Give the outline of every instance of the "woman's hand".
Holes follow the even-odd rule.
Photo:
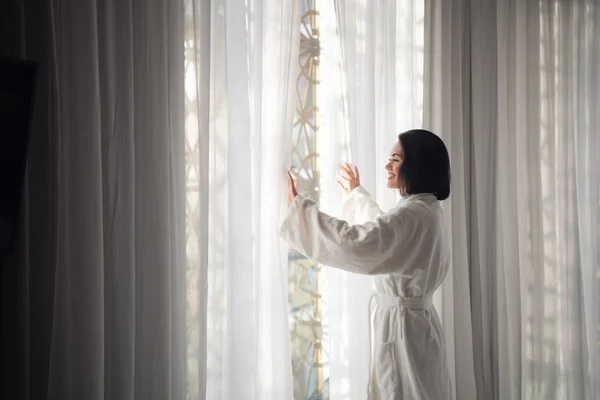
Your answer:
[[[288,170],[288,193],[287,197],[288,205],[291,205],[298,193],[295,187],[294,181],[290,172]]]
[[[340,167],[340,175],[337,179],[337,183],[346,194],[350,194],[356,187],[360,186],[360,175],[357,167],[355,166],[353,171],[349,164],[345,163],[344,165]]]

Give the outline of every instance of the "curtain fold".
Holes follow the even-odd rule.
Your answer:
[[[453,273],[443,288],[444,316],[456,321],[447,334],[454,341],[457,398],[506,399],[571,399],[594,398],[597,393],[597,320],[598,216],[597,155],[598,49],[598,1],[550,1],[528,2],[516,1],[478,1],[428,2],[430,58],[426,61],[425,124],[440,132],[450,148],[454,180],[453,193],[447,212],[452,227]],[[471,306],[470,322],[466,313]]]
[[[530,270],[527,282],[527,290],[523,295],[527,321],[523,324],[526,333],[525,356],[523,361],[524,383],[523,396],[578,399],[595,397],[598,377],[597,295],[598,247],[598,204],[597,177],[593,173],[599,155],[594,144],[599,134],[597,110],[599,70],[600,2],[582,0],[573,2],[561,1],[541,1],[540,6],[540,33],[539,128],[530,133],[539,151],[526,165],[540,176],[536,189],[538,194],[530,197],[530,220],[531,232],[529,236]],[[534,229],[543,234],[543,242],[533,235]]]
[[[49,398],[93,397],[98,398],[142,398],[146,397],[181,398],[185,392],[183,294],[184,280],[183,124],[182,7],[180,2],[162,2],[146,5],[136,2],[108,2],[73,4],[53,3],[52,19],[54,27],[59,113],[58,249],[53,331],[50,360]]]
[[[482,337],[474,334],[478,323],[484,330],[487,326],[486,321],[478,321],[473,315],[481,302],[478,298],[480,289],[470,283],[478,271],[472,267],[472,259],[477,256],[469,242],[477,239],[479,234],[473,229],[476,222],[473,216],[474,201],[473,182],[472,114],[470,107],[472,101],[471,80],[471,20],[467,1],[425,1],[425,11],[424,111],[423,126],[441,136],[449,150],[452,174],[452,190],[450,198],[443,204],[452,253],[451,270],[437,295],[436,307],[441,318],[446,338],[450,368],[457,399],[477,399],[476,375],[490,364],[478,366],[474,360],[474,353],[485,344],[481,343]],[[483,383],[491,388],[491,382]]]
[[[300,35],[301,1],[281,2],[274,0],[240,2],[219,0],[208,2],[194,0],[187,2],[186,48],[189,53],[186,64],[190,87],[186,92],[186,112],[189,123],[186,127],[188,230],[188,288],[192,296],[199,295],[199,301],[188,299],[188,333],[189,396],[214,399],[291,399],[293,391],[288,313],[287,249],[277,235],[280,218],[287,209],[284,198],[290,155]]]
[[[369,190],[385,211],[396,203],[397,194],[386,188],[387,174],[384,168],[399,133],[422,125],[423,100],[424,2],[381,2],[333,1],[321,3],[321,41],[319,106],[320,110],[319,149],[320,187],[320,203],[322,210],[340,216],[342,194],[335,181],[339,166],[346,162],[359,166],[362,185]],[[331,399],[366,399],[369,361],[369,298],[373,291],[371,278],[326,267],[327,287],[325,291],[330,344],[329,385]]]

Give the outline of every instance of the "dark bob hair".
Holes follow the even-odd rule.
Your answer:
[[[399,181],[403,194],[407,195],[425,193],[433,193],[439,201],[449,198],[450,193],[451,171],[448,151],[443,141],[435,134],[426,130],[417,129],[404,132],[397,137],[404,151],[404,158],[399,171]]]

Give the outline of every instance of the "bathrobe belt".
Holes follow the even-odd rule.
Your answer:
[[[374,293],[369,300],[369,324],[371,325],[372,315],[372,309],[371,305],[373,300],[375,300],[377,308],[383,309],[390,308],[397,308],[400,313],[398,328],[402,339],[403,337],[403,318],[406,309],[415,310],[424,310],[430,308],[433,303],[433,297],[431,294],[423,296],[413,297],[392,296],[380,293]],[[369,360],[369,375],[368,392],[371,393],[371,366],[373,355],[371,352]],[[370,325],[369,330],[369,340],[370,352],[373,351],[372,332],[372,328]]]

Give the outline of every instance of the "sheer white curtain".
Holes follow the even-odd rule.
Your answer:
[[[597,90],[600,77],[600,2],[587,0],[573,1],[547,1],[540,2],[540,37],[541,49],[539,53],[540,79],[533,82],[540,87],[539,123],[527,125],[527,130],[532,133],[527,144],[529,162],[523,165],[529,172],[523,183],[528,189],[529,228],[524,236],[527,247],[521,255],[522,264],[529,267],[524,280],[523,322],[524,326],[523,396],[529,398],[539,397],[576,399],[598,397],[598,328],[597,313],[598,225],[598,191],[595,168],[599,156],[596,144],[600,138],[600,117],[597,113],[599,99]],[[541,243],[538,234],[545,235]]]
[[[387,174],[384,167],[399,133],[422,125],[424,26],[424,2],[362,1],[335,1],[320,2],[321,18],[320,108],[319,148],[321,180],[321,208],[335,214],[341,205],[342,197],[335,181],[339,166],[346,161],[358,166],[361,174],[361,182],[374,196],[385,211],[396,203],[396,193],[386,188]],[[330,399],[366,399],[369,361],[368,331],[369,327],[368,300],[372,290],[372,278],[326,268],[330,348]]]
[[[183,268],[185,264],[184,241],[183,87],[182,20],[182,2],[159,2],[151,6],[132,2],[111,1],[101,2],[90,1],[68,4],[51,2],[52,56],[46,65],[53,75],[54,93],[49,103],[56,104],[57,136],[56,172],[57,214],[53,320],[49,362],[48,397],[58,399],[150,398],[179,399],[185,394]]]
[[[193,306],[188,316],[189,328],[188,368],[189,396],[212,399],[291,399],[293,391],[288,313],[287,248],[277,235],[280,218],[288,209],[285,201],[286,173],[290,163],[291,138],[294,108],[296,102],[294,86],[297,75],[301,9],[300,0],[204,1],[188,1],[186,40],[190,61],[187,111],[189,120],[186,132],[188,151],[188,231],[188,257],[188,288],[191,296],[199,297],[187,302]]]
[[[479,288],[470,284],[472,269],[470,239],[479,235],[473,233],[471,211],[472,206],[471,161],[472,156],[471,133],[471,93],[470,78],[471,40],[468,2],[460,0],[443,1],[426,1],[424,99],[424,127],[438,133],[444,140],[450,153],[452,176],[452,188],[451,197],[443,203],[452,250],[452,268],[442,287],[443,300],[438,311],[442,317],[457,399],[487,398],[485,396],[477,397],[475,378],[474,350],[479,344],[479,336],[473,335],[475,324],[482,323],[471,316],[482,302],[477,296]]]
[[[478,399],[584,399],[597,397],[597,367],[596,272],[598,265],[598,187],[594,176],[598,136],[598,75],[599,2],[593,1],[493,1],[472,2],[460,1],[428,2],[426,81],[425,125],[441,133],[450,147],[454,182],[450,210],[453,244],[453,278],[444,287],[444,295],[453,290],[444,305],[444,315],[455,320],[447,336],[454,340],[457,398],[476,398],[471,375],[474,371]],[[465,319],[471,304],[472,326]]]
[[[125,399],[144,398],[181,399],[185,397],[185,239],[183,92],[183,9],[181,1],[140,2],[107,0],[67,2],[54,1],[12,2],[21,12],[22,28],[11,31],[21,46],[19,54],[9,54],[40,62],[40,72],[31,137],[25,206],[18,269],[27,273],[25,309],[18,311],[28,320],[22,334],[28,343],[29,362],[23,399]]]

